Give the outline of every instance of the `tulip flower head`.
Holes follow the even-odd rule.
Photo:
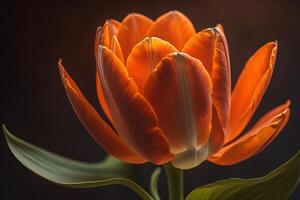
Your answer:
[[[153,20],[141,14],[133,13],[125,17],[122,22],[113,19],[107,20],[103,26],[97,29],[95,43],[96,75],[96,85],[99,102],[105,114],[110,121],[113,127],[109,126],[100,116],[95,109],[87,100],[65,69],[60,60],[59,67],[63,83],[70,101],[80,120],[92,137],[109,153],[123,162],[138,164],[148,162],[160,165],[170,162],[177,168],[184,169],[189,169],[197,166],[206,160],[221,165],[232,165],[254,156],[267,146],[280,132],[287,122],[290,114],[290,100],[265,114],[250,130],[244,132],[245,127],[252,117],[259,104],[272,76],[274,68],[278,43],[274,42],[267,43],[256,51],[247,62],[234,87],[231,92],[231,80],[229,50],[222,25],[197,32],[188,18],[179,11],[170,11]]]

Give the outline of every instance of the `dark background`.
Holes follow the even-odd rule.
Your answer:
[[[93,51],[95,29],[108,18],[114,18],[120,20],[131,12],[140,12],[149,16],[153,19],[167,11],[175,9],[180,10],[188,16],[198,30],[213,26],[220,21],[224,26],[228,41],[231,56],[232,78],[234,84],[245,62],[257,48],[266,43],[275,40],[279,40],[279,49],[275,71],[269,88],[251,124],[272,108],[282,103],[289,97],[292,101],[292,113],[290,121],[279,137],[264,151],[255,157],[236,165],[229,167],[222,167],[206,162],[194,169],[185,172],[186,193],[197,186],[230,177],[239,177],[246,178],[262,176],[283,163],[299,150],[300,134],[299,75],[300,71],[299,58],[299,36],[300,4],[294,1],[164,1],[93,1],[82,3],[78,1],[65,1],[25,2],[3,1],[1,8],[2,47],[0,72],[1,92],[0,123],[5,123],[10,130],[18,136],[30,142],[59,154],[83,161],[100,161],[105,153],[89,136],[75,115],[70,105],[59,77],[57,66],[58,59],[62,57],[68,70],[89,100],[99,109],[96,96],[94,80],[95,67]],[[121,186],[110,186],[92,189],[68,189],[54,185],[36,176],[20,164],[10,152],[3,135],[0,134],[0,162],[1,184],[0,198],[5,200],[10,199],[91,199],[140,199],[134,193]],[[155,166],[149,164],[134,166],[143,185],[148,188],[149,174]],[[164,175],[160,180],[160,190],[164,200],[167,196],[167,189]],[[300,199],[300,188],[298,188],[291,198],[293,200]]]

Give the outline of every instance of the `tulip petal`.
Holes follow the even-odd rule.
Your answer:
[[[225,133],[218,116],[217,113],[215,106],[213,106],[212,113],[212,128],[210,136],[208,143],[209,145],[209,149],[208,154],[211,155],[212,155],[219,151],[222,147],[224,143],[225,139]]]
[[[124,59],[126,60],[131,51],[133,47],[145,37],[148,31],[154,22],[149,18],[141,14],[136,13],[132,13],[125,17],[120,26],[117,37],[119,41],[122,48]]]
[[[251,118],[257,108],[268,85],[270,81],[272,75],[276,57],[277,47],[277,42],[270,42],[259,49],[255,53],[248,61],[237,82],[232,94],[231,103],[230,130],[229,136],[226,139],[226,143],[230,142],[238,136],[239,136],[242,131],[245,127]]]
[[[164,57],[170,53],[178,51],[173,45],[170,44],[170,43],[155,37],[148,37],[143,40],[134,47],[128,58],[126,63],[126,67],[130,77],[134,80],[138,87],[140,92],[143,94],[144,86],[149,76],[156,66]]]
[[[277,136],[284,127],[289,119],[290,113],[289,106],[291,101],[287,101],[286,103],[279,106],[274,109],[262,117],[254,126],[250,131],[236,140],[222,148],[218,153],[209,158],[209,161],[221,165],[232,165],[247,159],[255,155],[270,144]]]
[[[94,48],[94,54],[96,63],[97,63],[98,55],[98,47],[101,43],[102,31],[103,30],[102,26],[99,26],[96,31],[95,37]]]
[[[197,151],[202,148],[206,142],[208,140],[211,128],[211,119],[212,113],[211,109],[212,105],[211,95],[212,85],[209,75],[200,61],[184,53],[175,52],[169,55],[162,60],[151,74],[144,88],[144,94],[153,107],[157,115],[161,129],[169,140],[171,144],[171,151],[175,154],[179,154],[181,164],[188,163],[188,165],[192,165],[199,161],[194,159],[202,159],[196,156],[202,151]],[[187,166],[178,166],[176,167],[185,168]],[[186,158],[186,162],[182,161]]]
[[[116,36],[114,35],[112,38],[110,49],[113,51],[120,60],[120,62],[121,60],[123,64],[124,62],[124,58],[122,50],[119,42]]]
[[[60,74],[67,94],[73,108],[82,123],[85,127],[89,133],[95,140],[98,144],[102,146],[108,153],[121,160],[125,162],[132,163],[143,163],[147,161],[135,153],[129,148],[113,130],[111,127],[107,125],[103,119],[99,116],[97,112],[94,108],[87,100],[83,95],[78,87],[64,68],[60,59],[59,64]]]
[[[230,112],[231,81],[230,70],[230,66],[229,53],[225,36],[222,30],[217,27],[203,30],[191,38],[185,45],[182,51],[200,60],[203,64],[211,76],[213,84],[213,89],[212,96],[213,102],[217,112],[220,122],[226,133],[229,124]]]
[[[201,31],[188,40],[182,50],[184,52],[198,59],[202,62],[209,74],[213,73],[212,72],[213,64],[213,57],[215,50],[214,51],[216,40],[217,35],[213,28],[209,28]]]
[[[150,36],[158,37],[169,42],[174,45],[177,49],[181,50],[184,45],[192,36],[196,34],[195,28],[188,18],[185,15],[178,11],[171,11],[165,14],[164,14],[158,18],[156,20],[147,35]]]
[[[105,43],[107,47],[111,49],[122,62],[124,63],[123,54],[119,43],[116,36],[118,29],[121,23],[115,20],[107,20],[103,28],[99,26],[96,32],[95,43],[95,57],[96,65],[98,62],[98,57],[99,59],[98,51],[99,45]],[[96,87],[98,99],[101,106],[101,107],[108,118],[110,121],[111,119],[111,115],[108,108],[104,98],[99,76],[98,69],[96,71]]]
[[[101,44],[106,46],[110,49],[112,45],[111,45],[113,38],[113,36],[116,36],[118,32],[120,26],[120,22],[116,20],[112,19],[108,20],[106,20],[105,25],[104,23],[103,27],[98,27],[96,32],[95,43],[95,57],[97,61],[98,55],[98,46]]]
[[[110,49],[104,46],[99,46],[99,61],[98,65],[101,84],[104,96],[105,99],[111,114],[112,122],[118,133],[123,140],[134,149],[134,151],[148,160],[156,164],[162,164],[169,161],[173,157],[170,151],[169,142],[158,127],[158,122],[154,111],[146,99],[139,93],[136,85],[132,79],[128,75],[126,68]]]
[[[224,33],[224,26],[223,28],[222,24],[217,24],[216,27],[217,28]]]
[[[94,45],[95,53],[95,57],[96,63],[98,63],[97,58],[98,60],[98,46],[101,45],[99,44],[104,45],[112,50],[119,58],[122,62],[124,62],[123,55],[121,48],[121,47],[116,36],[118,32],[118,30],[120,26],[120,22],[112,19],[111,20],[107,20],[103,27],[98,27],[96,32],[95,41],[95,47]]]
[[[106,116],[110,121],[111,123],[112,119],[111,114],[109,110],[108,106],[104,97],[103,91],[102,89],[101,82],[98,70],[98,67],[96,70],[96,88],[98,100],[102,109],[104,112]]]
[[[102,37],[101,44],[107,46],[109,49],[111,46],[111,44],[113,36],[116,36],[118,33],[121,23],[116,20],[110,19],[112,20],[107,20],[103,27]]]

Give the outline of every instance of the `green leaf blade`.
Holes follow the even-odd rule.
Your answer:
[[[133,175],[129,165],[125,164],[110,156],[109,156],[103,161],[99,163],[88,163],[77,161],[61,156],[55,154],[24,141],[18,138],[10,133],[4,125],[3,128],[3,132],[4,132],[9,146],[12,152],[19,161],[25,166],[35,173],[53,182],[64,185],[73,184],[77,182],[82,182],[82,180],[89,181],[95,181],[101,179],[118,178],[122,178],[133,179]]]
[[[55,154],[29,143],[11,134],[3,124],[2,129],[10,149],[16,158],[26,167],[36,174],[49,181],[65,187],[76,188],[87,188],[103,186],[107,185],[118,184],[126,186],[134,191],[144,199],[147,200],[153,200],[151,196],[135,183],[133,173],[129,164],[126,164],[116,159],[111,156],[107,156],[102,162],[96,163],[90,163],[78,161]]]
[[[220,200],[218,199],[227,200],[240,200],[238,199],[247,200],[287,200],[297,186],[300,180],[300,150],[297,154],[284,164],[275,170],[265,176],[260,178],[248,179],[243,179],[233,178],[225,180],[220,181],[197,188],[190,193],[186,198],[186,200]]]

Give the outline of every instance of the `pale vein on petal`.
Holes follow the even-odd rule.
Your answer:
[[[127,136],[129,135],[127,126],[126,125],[124,122],[122,117],[111,92],[110,86],[107,84],[107,80],[105,79],[110,78],[105,76],[103,61],[103,54],[102,56],[103,47],[101,44],[99,47],[99,61],[98,66],[100,78],[101,83],[103,92],[104,93],[104,97],[109,109],[112,116],[112,122],[118,133],[122,135],[123,136]],[[130,137],[126,137],[129,141],[129,143],[133,144],[133,141],[130,140]]]
[[[195,123],[195,117],[193,111],[193,103],[191,98],[191,94],[189,88],[186,71],[182,68],[189,66],[185,66],[182,62],[182,56],[180,53],[176,53],[176,56],[174,56],[176,63],[176,74],[179,86],[179,97],[181,101],[180,102],[181,116],[183,116],[182,120],[186,131],[187,136],[186,139],[186,144],[188,148],[188,149],[192,149],[196,148],[197,140],[198,142]]]

